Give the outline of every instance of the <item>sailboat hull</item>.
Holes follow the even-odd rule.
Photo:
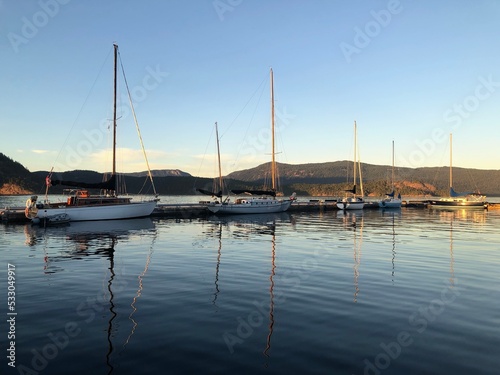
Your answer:
[[[393,198],[389,199],[385,199],[378,202],[380,208],[401,208],[402,202],[402,200],[400,199]]]
[[[293,200],[281,200],[262,198],[256,198],[252,199],[247,199],[240,203],[212,203],[206,207],[213,213],[218,214],[252,214],[273,213],[286,212],[290,207]]]
[[[43,206],[39,208],[36,217],[43,219],[55,215],[64,214],[68,215],[70,221],[90,221],[103,220],[126,219],[150,216],[156,206],[156,201],[148,201],[146,202],[134,202],[123,204],[114,204],[98,206],[67,206],[63,204],[59,207],[51,207]]]
[[[344,199],[341,201],[337,202],[337,208],[341,210],[360,210],[364,208],[365,202],[360,198],[346,198],[348,199]]]
[[[445,199],[434,201],[430,201],[429,205],[433,208],[460,208],[479,209],[483,209],[487,207],[486,202],[482,201],[470,201],[463,199],[458,199],[448,198],[450,199]]]

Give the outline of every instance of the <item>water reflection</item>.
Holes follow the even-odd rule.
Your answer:
[[[339,210],[338,216],[342,218],[344,230],[345,229],[353,232],[353,255],[354,263],[353,267],[354,275],[354,292],[353,301],[357,303],[360,291],[359,284],[359,270],[361,262],[364,221],[363,211],[359,210],[354,211],[346,211],[340,212]]]
[[[122,345],[124,349],[128,343],[135,332],[138,323],[133,317],[137,310],[136,304],[139,298],[141,297],[143,289],[143,279],[146,275],[149,268],[154,250],[154,246],[156,239],[156,235],[154,235],[151,243],[147,257],[145,266],[143,271],[138,277],[138,288],[136,293],[131,304],[132,310],[128,318],[133,323],[132,329],[124,344]]]
[[[218,224],[218,230],[217,235],[218,239],[218,243],[217,258],[215,276],[215,288],[214,297],[212,301],[212,304],[217,307],[216,301],[217,301],[218,294],[220,293],[219,284],[219,273],[220,265],[222,250],[222,223]]]
[[[485,223],[487,218],[488,211],[483,209],[479,210],[463,209],[452,209],[448,210],[444,209],[440,209],[435,211],[441,219],[446,221],[450,220],[454,220],[470,222],[477,223]]]
[[[62,266],[57,267],[53,264],[64,261],[79,260],[94,256],[102,257],[109,262],[107,269],[109,271],[105,277],[105,292],[101,299],[103,303],[107,303],[108,317],[106,331],[107,347],[106,356],[107,374],[112,374],[115,368],[112,361],[113,354],[116,349],[113,340],[117,334],[115,325],[118,314],[115,303],[115,292],[122,290],[123,285],[114,285],[116,281],[115,264],[115,257],[116,247],[119,242],[128,242],[135,234],[155,230],[155,225],[149,217],[144,219],[118,220],[87,222],[73,222],[63,227],[48,227],[26,226],[24,230],[27,246],[32,247],[38,244],[42,244],[44,253],[44,273],[49,274],[65,270]],[[138,325],[133,316],[137,310],[136,304],[142,293],[143,287],[142,281],[148,270],[151,261],[156,235],[154,235],[152,240],[144,269],[138,277],[138,289],[130,305],[133,309],[128,318],[132,323],[131,331],[123,345],[123,349],[128,344]],[[65,250],[60,250],[55,254],[48,253],[50,248],[55,246],[50,242],[71,242],[71,247],[64,246]]]
[[[276,227],[278,222],[291,223],[293,220],[291,214],[286,213],[266,214],[238,215],[233,215],[220,217],[214,216],[208,219],[217,225],[218,231],[211,231],[210,233],[217,233],[218,243],[218,252],[215,282],[216,290],[213,303],[215,304],[219,291],[218,280],[222,243],[222,226],[224,225],[230,230],[231,236],[239,239],[244,238],[246,239],[257,235],[271,236],[271,263],[269,281],[269,298],[268,331],[263,354],[269,361],[271,349],[271,343],[274,330],[275,321],[275,317],[274,313],[275,305],[274,301],[275,297],[274,293],[276,270]],[[266,362],[264,367],[268,367],[268,362]]]
[[[276,259],[276,248],[275,225],[273,225],[272,240],[271,239],[272,246],[271,269],[271,274],[269,278],[270,282],[270,286],[269,290],[270,296],[269,321],[269,330],[266,342],[266,347],[263,353],[266,357],[269,357],[269,353],[271,346],[271,338],[273,333],[274,323],[274,279],[276,267],[275,261]]]
[[[453,209],[448,210],[438,210],[439,219],[449,225],[449,251],[450,263],[449,267],[450,277],[449,279],[451,288],[455,286],[455,272],[454,265],[455,261],[454,254],[454,231],[460,234],[460,232],[474,230],[472,231],[477,232],[477,228],[471,228],[469,224],[486,224],[488,210]],[[464,225],[467,227],[462,227]]]

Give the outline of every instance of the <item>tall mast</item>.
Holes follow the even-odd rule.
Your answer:
[[[356,189],[356,167],[357,169],[356,161],[357,153],[356,155],[357,149],[357,129],[356,120],[354,123],[354,153],[353,164],[354,174],[353,172],[354,178],[354,186]]]
[[[450,187],[451,189],[453,184],[452,177],[452,133],[450,133],[450,166],[449,175]]]
[[[270,72],[270,79],[271,101],[271,123],[272,145],[272,158],[271,171],[272,189],[275,190],[276,188],[276,175],[275,152],[275,131],[274,126],[275,128],[274,121],[274,92],[273,75],[273,71],[271,67]]]
[[[392,142],[392,187],[394,191],[394,139]]]
[[[217,143],[218,164],[219,178],[219,188],[221,191],[221,193],[223,189],[222,180],[221,166],[220,153],[219,141],[218,130],[217,122],[215,122],[216,137]]]
[[[113,43],[114,49],[114,85],[113,108],[113,154],[112,175],[114,176],[116,173],[116,143],[117,111],[117,61],[118,45]]]

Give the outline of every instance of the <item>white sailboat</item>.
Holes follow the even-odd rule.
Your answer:
[[[43,203],[37,201],[38,196],[33,196],[27,200],[25,212],[27,217],[31,219],[40,219],[44,220],[59,215],[67,215],[70,221],[88,221],[101,220],[124,219],[143,217],[151,215],[157,203],[157,199],[138,202],[133,202],[131,197],[118,197],[116,194],[116,135],[117,115],[116,111],[117,85],[117,68],[118,46],[114,43],[114,94],[113,117],[113,156],[112,175],[107,181],[100,183],[91,183],[56,180],[51,179],[52,172],[46,177],[47,191],[49,187],[57,184],[79,188],[72,195],[68,197],[66,202],[61,202],[53,203],[49,201],[47,194]],[[103,195],[91,195],[87,189],[98,189],[105,190],[107,193]],[[149,171],[149,164],[146,157],[146,161]]]
[[[231,190],[236,195],[248,194],[248,197],[237,197],[233,203],[229,199],[219,202],[211,202],[207,207],[212,213],[221,214],[251,214],[274,213],[283,212],[288,210],[295,199],[295,192],[291,197],[284,199],[276,199],[277,177],[275,155],[275,142],[274,138],[275,134],[274,117],[274,96],[273,73],[271,68],[270,73],[271,99],[271,123],[272,145],[271,180],[271,190]]]
[[[346,193],[351,193],[351,195],[345,197],[340,201],[337,202],[337,208],[344,210],[352,210],[363,209],[365,204],[363,197],[363,191],[362,184],[361,171],[359,157],[357,162],[357,126],[355,121],[354,123],[354,147],[353,170],[353,188],[346,191]],[[359,168],[360,176],[361,196],[357,196],[357,168]]]
[[[387,194],[386,194],[385,198],[378,202],[380,208],[401,208],[402,200],[400,195],[399,193],[397,198],[393,195],[395,195],[394,182],[394,140],[392,143],[392,192]]]
[[[487,208],[486,198],[487,197],[479,193],[459,193],[455,192],[453,188],[452,149],[452,135],[450,132],[450,157],[449,180],[449,188],[450,190],[449,197],[445,197],[438,200],[434,200],[430,201],[430,208],[462,208],[477,208],[481,209],[483,208]]]

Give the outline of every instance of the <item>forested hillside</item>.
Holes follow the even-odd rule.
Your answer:
[[[344,190],[352,187],[352,162],[343,161],[293,165],[279,163],[280,189],[286,195],[295,192],[299,195],[324,196],[334,196],[343,195]],[[447,195],[449,190],[449,167],[433,167],[431,168],[395,168],[395,185],[397,192],[403,195]],[[0,194],[41,194],[45,192],[45,178],[49,172],[45,171],[31,172],[19,163],[0,153]],[[212,191],[213,179],[196,177],[180,170],[153,170],[156,191],[161,195],[186,195],[195,194],[198,188]],[[489,196],[500,196],[500,170],[484,170],[453,167],[453,186],[456,191],[465,192],[479,191]],[[380,196],[391,191],[391,167],[362,163],[361,168],[365,195]],[[268,182],[270,173],[270,164],[266,163],[251,169],[234,172],[225,177],[226,192],[231,189],[260,188]],[[119,191],[134,194],[152,194],[153,191],[146,172],[127,173],[120,177]],[[99,172],[85,170],[77,170],[54,174],[51,178],[83,182],[100,182],[107,177]],[[50,193],[61,193],[64,187],[59,185],[50,188]]]

